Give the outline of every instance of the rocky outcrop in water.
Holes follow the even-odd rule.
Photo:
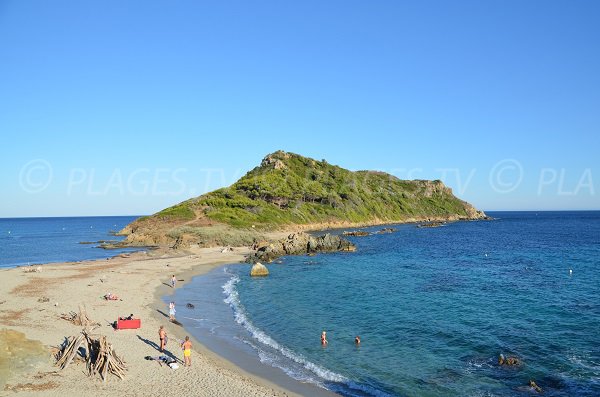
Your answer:
[[[379,234],[384,234],[393,233],[397,231],[397,229],[393,228],[383,228],[376,233]]]
[[[353,244],[339,236],[327,234],[316,237],[306,233],[292,233],[287,238],[272,242],[261,242],[257,243],[252,247],[256,250],[246,258],[246,263],[265,262],[271,262],[278,257],[286,255],[298,255],[314,253],[318,252],[355,251],[356,247]]]
[[[352,237],[361,236],[368,236],[370,233],[366,231],[345,231],[341,234],[344,236],[354,236]]]
[[[436,221],[432,222],[424,223],[417,225],[418,228],[434,228],[438,227],[443,226],[447,223],[445,222],[441,222]]]
[[[259,276],[268,276],[269,272],[265,265],[261,265],[263,264],[256,262],[252,267],[250,273],[250,275],[254,277]]]

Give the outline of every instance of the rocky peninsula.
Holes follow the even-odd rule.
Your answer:
[[[185,201],[151,215],[139,218],[121,230],[118,234],[126,237],[118,246],[151,246],[178,249],[224,246],[251,246],[267,240],[274,247],[255,254],[255,259],[268,258],[283,254],[339,250],[345,250],[348,246],[332,240],[333,236],[326,237],[320,242],[297,233],[302,231],[357,227],[414,222],[439,222],[486,219],[486,214],[453,195],[452,190],[438,180],[401,180],[392,175],[377,171],[352,171],[321,161],[282,151],[278,151],[266,156],[261,163],[232,185]],[[289,234],[294,234],[295,238],[290,241]]]

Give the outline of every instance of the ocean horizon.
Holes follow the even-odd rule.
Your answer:
[[[108,258],[126,252],[140,250],[140,248],[106,249],[99,248],[99,241],[120,241],[124,238],[113,234],[137,218],[137,216],[86,216],[84,217],[32,217],[0,218],[0,268],[60,262],[70,262]]]

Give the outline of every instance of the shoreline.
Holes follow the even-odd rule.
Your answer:
[[[195,395],[266,396],[295,396],[299,395],[272,381],[250,373],[218,355],[198,341],[194,340],[193,365],[189,368],[182,367],[174,371],[155,362],[144,360],[145,355],[155,356],[160,354],[155,348],[158,326],[165,325],[169,334],[181,340],[186,333],[185,329],[170,322],[160,313],[166,311],[163,299],[188,282],[192,277],[204,274],[222,265],[241,262],[248,249],[242,247],[223,254],[220,248],[199,248],[178,252],[159,250],[120,255],[102,260],[44,264],[38,273],[25,266],[0,269],[4,281],[0,289],[0,329],[22,332],[27,339],[11,343],[14,351],[10,351],[7,358],[16,362],[24,359],[18,355],[18,344],[30,345],[40,340],[46,350],[40,352],[36,363],[9,375],[0,373],[0,382],[7,376],[6,385],[0,384],[0,395],[26,395],[67,397],[90,393],[97,396],[128,395],[156,395],[175,392],[184,394],[193,388]],[[59,345],[66,337],[79,334],[81,328],[61,319],[59,314],[77,310],[79,304],[84,304],[90,318],[102,324],[94,333],[106,335],[108,340],[127,363],[128,372],[123,382],[112,376],[105,384],[84,374],[82,365],[73,365],[58,373],[50,352],[51,347]],[[141,329],[114,331],[109,323],[130,312],[143,321]],[[99,298],[109,291],[121,297],[121,301],[106,301]],[[168,283],[172,274],[183,281],[173,290]],[[181,360],[182,353],[171,345],[166,349]],[[335,394],[316,387],[324,395],[334,396]],[[46,297],[49,301],[41,302]]]
[[[329,397],[338,396],[338,394],[310,383],[303,383],[290,377],[280,369],[261,362],[259,357],[247,357],[246,353],[221,344],[218,348],[212,343],[201,342],[191,333],[187,333],[195,346],[200,346],[201,353],[210,356],[222,366],[235,371],[240,371],[251,377],[255,377],[260,381],[265,381],[270,385],[274,385],[281,388],[291,395],[318,397]],[[251,266],[242,262],[223,262],[216,263],[209,269],[198,272],[193,269],[187,270],[179,274],[185,281],[177,283],[175,290],[163,285],[158,288],[155,295],[157,305],[167,307],[167,298],[175,295],[176,291],[192,282],[192,278],[206,277],[209,273],[220,270],[231,264],[247,266],[249,271]],[[186,330],[185,326],[180,326],[167,322],[167,329]],[[163,315],[156,311],[155,316],[159,319],[164,319]],[[186,302],[180,302],[177,306],[182,307]]]

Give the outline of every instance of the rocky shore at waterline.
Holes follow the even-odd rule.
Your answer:
[[[281,256],[288,255],[296,255],[309,254],[321,252],[336,252],[341,251],[352,252],[356,250],[356,246],[347,240],[339,236],[327,233],[316,237],[306,233],[292,233],[285,238],[270,242],[266,241],[257,242],[252,247],[253,251],[246,258],[247,263],[265,262],[268,263]]]

